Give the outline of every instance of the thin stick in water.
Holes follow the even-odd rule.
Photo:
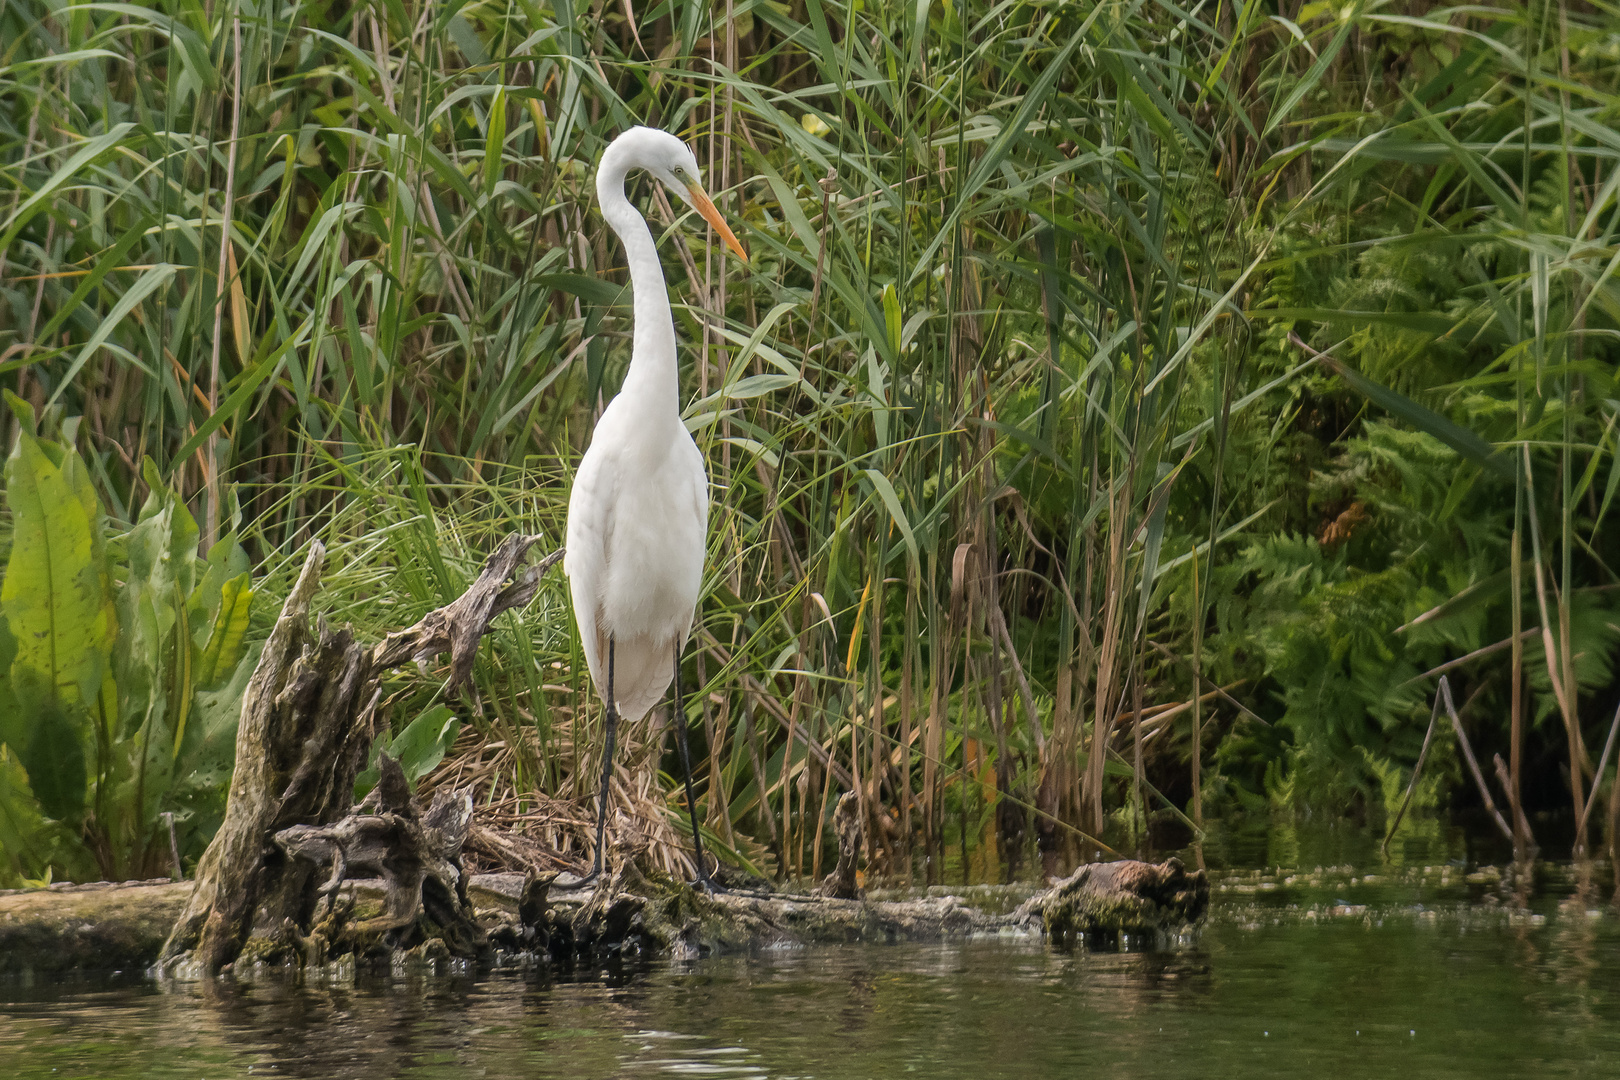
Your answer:
[[[1438,691],[1444,700],[1451,722],[1465,756],[1466,761],[1479,789],[1486,808],[1508,841],[1512,843],[1514,839],[1513,831],[1494,803],[1461,722],[1458,711],[1454,706],[1447,679],[1441,675]]]
[[[1441,707],[1441,694],[1437,693],[1431,713],[1431,718],[1421,750],[1420,755],[1414,767],[1412,777],[1400,807],[1386,834],[1381,846],[1382,855],[1387,858],[1389,842],[1405,815],[1416,788],[1432,741]]]
[[[1602,753],[1577,831],[1577,835],[1584,838],[1586,834],[1587,822],[1595,804],[1599,787],[1615,745],[1617,733],[1620,733],[1620,704],[1618,706]],[[1584,854],[1584,851],[1576,854]]]

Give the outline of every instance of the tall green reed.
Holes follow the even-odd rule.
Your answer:
[[[116,517],[127,517],[144,489],[135,461],[150,454],[212,533],[227,484],[235,483],[272,582],[309,534],[350,546],[352,579],[333,579],[335,614],[379,630],[453,596],[482,542],[506,527],[556,534],[572,463],[628,359],[628,291],[589,188],[595,155],[628,123],[656,122],[691,138],[755,258],[740,272],[645,186],[689,354],[687,417],[709,460],[716,504],[688,722],[701,730],[709,827],[782,873],[816,873],[836,788],[860,792],[874,868],[939,879],[977,843],[1015,862],[1032,837],[1047,870],[1112,843],[1139,843],[1149,816],[1200,819],[1210,707],[1247,732],[1258,725],[1211,690],[1210,678],[1283,679],[1284,659],[1243,667],[1221,631],[1271,570],[1217,574],[1248,536],[1312,529],[1265,472],[1284,467],[1301,386],[1370,403],[1438,441],[1455,507],[1500,519],[1508,496],[1534,545],[1521,597],[1548,595],[1543,677],[1568,730],[1576,803],[1583,787],[1573,686],[1603,686],[1608,667],[1579,671],[1576,603],[1618,474],[1597,469],[1615,434],[1605,409],[1613,182],[1601,178],[1614,85],[1595,20],[1545,5],[1483,13],[1175,4],[828,5],[668,3],[638,14],[540,5],[13,5],[6,10],[3,260],[7,330],[0,372],[24,396],[84,413],[90,466]],[[582,795],[576,754],[598,723],[557,592],[479,667],[482,732],[510,742],[513,789]],[[1458,280],[1437,308],[1380,285],[1368,254],[1445,250]],[[1302,745],[1369,744],[1376,733],[1322,723],[1250,697]],[[1402,732],[1420,707],[1405,690],[1378,706]],[[1355,217],[1368,206],[1405,229],[1374,237]],[[1352,285],[1334,296],[1310,283],[1324,263]],[[1370,77],[1405,55],[1392,87]],[[1287,342],[1296,328],[1328,361]],[[1606,483],[1598,514],[1579,510]]]

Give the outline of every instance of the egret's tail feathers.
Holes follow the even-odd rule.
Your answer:
[[[632,723],[640,720],[663,699],[672,681],[675,641],[671,638],[655,638],[647,636],[634,636],[627,638],[616,638],[614,645],[614,692],[621,720]],[[605,677],[598,682],[599,693],[605,691]]]

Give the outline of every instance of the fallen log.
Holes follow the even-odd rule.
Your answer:
[[[1174,857],[1159,865],[1130,860],[1084,866],[1063,881],[1032,896],[1010,915],[988,913],[953,895],[881,902],[839,895],[826,884],[809,895],[739,892],[710,896],[657,875],[641,875],[631,863],[609,889],[601,890],[575,909],[551,914],[547,928],[552,939],[571,941],[576,958],[591,960],[622,952],[683,958],[783,945],[918,942],[933,942],[984,934],[1044,935],[1060,947],[1116,948],[1122,945],[1169,947],[1198,925],[1208,909],[1209,887],[1204,871],[1188,872]]]
[[[681,958],[795,945],[947,941],[982,935],[1043,935],[1059,947],[1175,947],[1200,925],[1208,906],[1208,883],[1202,871],[1188,872],[1173,858],[1160,865],[1129,861],[1083,866],[1072,877],[1032,896],[1011,914],[992,914],[952,895],[878,901],[803,894],[739,891],[711,896],[627,862],[611,881],[586,888],[569,875],[502,873],[467,877],[463,894],[489,947],[485,961],[528,959],[589,965],[625,955]],[[146,966],[158,956],[165,922],[182,905],[191,884],[165,882],[67,892],[56,889],[0,896],[0,972]],[[393,924],[378,924],[398,902],[398,882],[389,879],[346,880],[333,892],[332,910],[308,931],[276,950],[250,949],[235,962],[236,971],[246,964],[318,966],[346,956],[388,965],[409,947],[419,956],[450,958],[458,952],[453,936],[385,940]]]
[[[162,880],[120,883],[59,884],[37,890],[0,892],[0,975],[36,974],[45,975],[84,970],[146,970],[157,957],[176,918],[192,892],[192,883]]]

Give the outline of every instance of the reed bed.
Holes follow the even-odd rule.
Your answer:
[[[1541,1],[1481,6],[1177,3],[664,3],[659,5],[19,2],[0,13],[0,383],[37,407],[83,416],[79,444],[112,518],[129,521],[144,496],[143,457],[192,504],[206,548],[238,519],[266,597],[275,597],[309,536],[333,549],[327,616],[380,633],[454,597],[504,531],[560,535],[571,469],[629,358],[629,296],[615,243],[593,210],[593,162],[629,123],[656,123],[689,138],[752,259],[739,267],[645,181],[636,196],[660,234],[683,352],[687,416],[713,480],[709,568],[686,675],[703,817],[719,851],[778,878],[824,873],[838,794],[859,793],[871,876],[923,881],[1054,872],[1082,857],[1198,838],[1209,814],[1320,807],[1381,815],[1417,759],[1437,672],[1450,671],[1482,755],[1500,752],[1521,855],[1533,843],[1524,809],[1573,807],[1588,851],[1593,790],[1614,791],[1591,752],[1613,687],[1615,548],[1601,528],[1616,491],[1617,58],[1612,5]],[[555,817],[544,843],[575,855],[601,729],[560,580],[552,579],[481,655],[463,743],[440,777],[475,773],[492,811]],[[634,804],[675,812],[657,769],[663,719],[639,734]],[[440,702],[433,679],[401,676],[391,702],[396,729]],[[1442,729],[1433,799],[1472,797]]]

